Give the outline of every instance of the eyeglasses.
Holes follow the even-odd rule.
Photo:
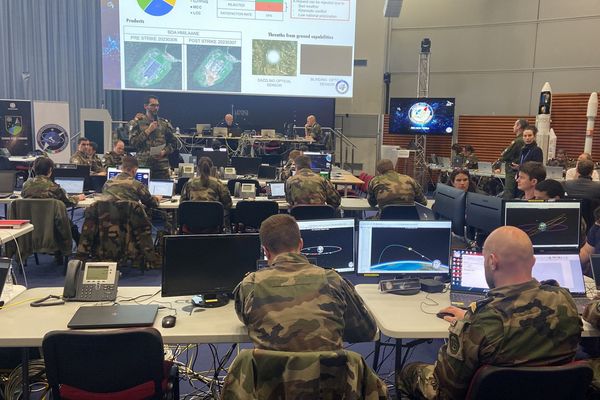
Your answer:
[[[148,107],[154,107],[158,108],[159,106],[159,104],[158,103],[154,103],[152,104],[148,104]]]

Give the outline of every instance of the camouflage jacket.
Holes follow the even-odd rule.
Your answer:
[[[51,198],[62,201],[66,207],[71,207],[77,205],[78,201],[77,197],[68,197],[65,191],[59,185],[55,183],[46,176],[38,176],[28,179],[23,185],[21,196],[24,198],[36,198],[40,199]]]
[[[508,147],[505,148],[501,154],[499,161],[502,161],[508,163],[519,163],[519,158],[521,151],[525,144],[522,137],[522,134],[519,134],[511,143]]]
[[[230,210],[232,207],[232,200],[228,189],[225,185],[215,178],[209,177],[207,185],[203,185],[200,178],[192,178],[187,181],[182,189],[180,201],[192,200],[193,201],[217,201],[222,203],[225,210]]]
[[[492,289],[485,299],[472,306],[463,319],[458,321],[450,326],[448,343],[440,349],[434,371],[438,389],[438,399],[464,399],[472,377],[479,367],[485,364],[497,366],[527,366],[558,365],[572,361],[578,345],[582,328],[582,323],[571,295],[563,288],[541,284],[534,279],[529,282]]]
[[[97,154],[93,154],[95,155],[90,158],[90,162],[91,172],[95,173],[99,173],[106,172],[103,166],[102,161]]]
[[[104,159],[103,164],[105,168],[112,167],[117,167],[121,165],[123,157],[130,154],[125,154],[121,155],[114,152],[115,151],[111,151],[104,154]]]
[[[167,155],[173,152],[176,147],[176,140],[174,136],[174,130],[170,122],[164,119],[159,119],[158,127],[151,133],[147,135],[145,131],[152,122],[149,118],[144,117],[133,126],[130,132],[130,144],[136,148],[136,158],[138,159],[140,166],[147,167],[154,169],[160,169],[169,168],[168,157],[159,158],[150,156],[150,151],[151,147],[164,146]]]
[[[222,395],[222,399],[233,400],[293,399],[351,399],[380,400],[387,399],[387,387],[368,366],[360,354],[346,350],[315,352],[283,352],[255,349],[244,349],[238,355],[230,368],[225,380]]]
[[[382,207],[389,204],[408,203],[417,202],[427,206],[427,200],[424,195],[421,186],[411,177],[397,173],[396,171],[390,170],[383,174],[375,177],[370,181],[368,188],[368,201],[371,206],[377,206]]]
[[[294,170],[295,166],[294,162],[292,160],[288,160],[281,170],[280,180],[282,181],[286,181],[288,179],[293,176],[292,171]]]
[[[287,179],[285,187],[286,195],[286,199],[290,206],[301,204],[329,204],[335,208],[339,207],[342,199],[331,183],[307,168],[297,171],[295,175]]]
[[[594,301],[587,305],[582,316],[584,320],[590,323],[594,328],[599,329],[600,327],[600,301]],[[590,366],[593,370],[593,379],[591,384],[596,394],[600,393],[600,358],[596,357],[588,361]]]
[[[321,351],[342,349],[342,341],[357,342],[373,340],[377,330],[376,324],[352,285],[333,270],[327,270],[310,264],[302,254],[286,253],[277,256],[270,267],[247,275],[234,291],[236,313],[242,322],[247,326],[250,337],[256,348],[281,351]]]
[[[147,187],[143,184],[135,179],[130,175],[124,172],[122,172],[105,183],[102,189],[102,193],[117,200],[128,200],[137,202],[141,202],[147,207],[152,208],[156,208],[160,205],[155,197],[151,195]]]
[[[471,155],[465,157],[465,163],[464,167],[468,169],[476,169],[478,166],[478,159],[477,155],[473,154],[469,154]]]
[[[321,143],[322,139],[323,139],[323,135],[321,126],[317,123],[316,122],[313,126],[308,129],[308,132],[315,142]]]
[[[80,151],[78,151],[72,155],[70,159],[70,163],[72,164],[83,165],[87,165],[91,166],[91,160],[89,156],[85,153]]]

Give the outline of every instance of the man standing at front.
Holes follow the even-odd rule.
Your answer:
[[[341,349],[343,341],[354,342],[371,341],[374,337],[377,330],[375,322],[351,284],[345,280],[334,270],[327,270],[310,264],[304,255],[300,254],[303,244],[297,222],[290,215],[281,214],[270,217],[260,225],[260,239],[270,267],[248,274],[234,291],[236,312],[241,321],[247,326],[250,338],[256,348],[280,351],[325,351]]]
[[[535,261],[532,244],[527,234],[515,227],[506,226],[497,229],[488,236],[483,248],[485,275],[490,290],[485,299],[471,305],[467,311],[452,307],[441,310],[453,314],[444,318],[450,322],[448,344],[439,349],[437,362],[433,365],[421,363],[412,363],[396,373],[397,394],[413,398],[440,399],[464,399],[470,383],[478,368],[485,365],[513,367],[522,366],[530,367],[565,364],[572,361],[578,345],[582,328],[582,323],[573,300],[567,290],[559,287],[541,284],[531,276]]]
[[[149,96],[144,106],[146,110],[145,116],[134,125],[130,133],[130,144],[136,148],[136,156],[141,167],[146,167],[151,169],[151,179],[170,179],[170,175],[168,155],[175,150],[176,144],[172,126],[169,121],[158,117],[159,101],[157,97],[153,96]]]
[[[513,163],[518,163],[520,154],[523,147],[524,147],[523,134],[524,129],[528,126],[528,121],[524,119],[518,119],[513,126],[513,131],[516,137],[507,148],[504,149],[498,161],[505,162],[505,186],[503,196],[504,199],[511,199],[515,197],[515,192],[516,182],[515,177],[517,171],[512,166]]]

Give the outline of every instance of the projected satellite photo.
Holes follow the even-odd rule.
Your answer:
[[[301,233],[304,243],[301,253],[308,257],[313,257],[317,259],[317,265],[328,268],[353,268],[354,264],[353,260],[354,254],[354,233],[353,228],[337,228],[335,229],[322,229],[302,230]]]
[[[293,41],[257,40],[253,40],[252,53],[252,75],[259,75],[284,76],[297,76],[297,42]]]
[[[125,42],[125,49],[126,86],[130,88],[169,89],[182,90],[182,82],[181,45],[163,45],[151,43]]]
[[[187,45],[188,89],[193,90],[214,91],[241,92],[241,47],[223,47]]]

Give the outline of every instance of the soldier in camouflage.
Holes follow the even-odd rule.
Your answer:
[[[94,142],[90,141],[88,148],[88,154],[90,161],[90,166],[91,172],[97,175],[106,175],[106,171],[103,166],[102,161],[97,154],[98,145]]]
[[[91,165],[91,161],[89,156],[89,152],[88,148],[90,147],[90,140],[84,137],[80,137],[78,140],[78,150],[71,156],[70,161],[71,164],[84,165]]]
[[[589,364],[593,371],[593,377],[590,388],[591,390],[588,397],[595,399],[600,398],[600,358],[594,358],[589,360],[588,359]],[[595,329],[600,329],[600,300],[596,300],[587,305],[583,313],[583,319],[591,324]]]
[[[105,168],[114,167],[118,167],[122,164],[122,160],[124,156],[131,156],[125,152],[125,148],[123,140],[117,140],[115,143],[112,151],[105,153],[104,157],[103,164]]]
[[[330,182],[319,175],[314,173],[310,168],[310,157],[302,155],[296,158],[295,163],[297,171],[295,175],[287,179],[285,187],[286,195],[286,199],[290,206],[302,204],[313,204],[320,205],[329,204],[335,208],[339,207],[341,201],[341,197]]]
[[[281,181],[285,181],[292,176],[293,176],[293,171],[295,171],[295,159],[303,154],[302,151],[298,150],[292,150],[289,154],[288,159],[286,163],[282,169],[280,177]]]
[[[541,284],[532,277],[532,269],[535,262],[532,245],[528,235],[516,227],[506,226],[493,231],[484,243],[483,251],[486,281],[491,289],[484,300],[471,304],[467,312],[452,306],[441,310],[453,315],[444,317],[450,323],[448,344],[439,349],[437,363],[433,365],[418,363],[409,364],[401,371],[397,371],[396,382],[399,395],[422,399],[464,399],[471,380],[477,369],[483,365],[504,366],[530,366],[558,365],[571,362],[575,354],[582,329],[582,323],[575,304],[568,290],[555,286]]]
[[[145,104],[146,115],[133,126],[130,132],[130,144],[136,148],[136,156],[140,165],[151,169],[151,177],[154,179],[170,179],[170,173],[168,155],[172,153],[176,147],[176,141],[173,132],[175,131],[169,121],[158,117],[159,102],[157,97],[149,96]],[[158,155],[151,155],[150,151],[152,147],[157,147],[160,146],[163,148]]]
[[[521,151],[525,144],[523,140],[523,131],[528,125],[528,121],[524,119],[520,119],[514,122],[513,131],[515,133],[516,137],[507,148],[504,149],[499,159],[495,164],[501,162],[505,162],[505,186],[503,196],[506,199],[511,199],[515,197],[516,182],[515,177],[517,172],[512,167],[512,163],[518,163]],[[495,168],[499,168],[497,164]]]
[[[317,122],[315,115],[310,115],[307,117],[307,121],[305,125],[305,138],[312,138],[315,142],[320,143],[322,142],[323,136],[322,130],[321,126]]]
[[[157,208],[161,199],[159,196],[152,196],[146,186],[142,183],[134,179],[138,168],[138,161],[134,158],[130,156],[124,156],[121,168],[121,173],[106,182],[102,189],[102,193],[110,198],[117,200],[128,200],[138,202],[142,202],[147,208]]]
[[[427,206],[427,200],[424,195],[421,186],[412,178],[406,175],[400,174],[395,171],[391,160],[387,159],[382,159],[377,164],[376,168],[377,172],[377,176],[370,181],[368,188],[368,194],[367,198],[369,203],[372,207],[377,206],[381,208],[386,205],[393,204],[417,202]]]
[[[261,242],[269,263],[270,267],[248,274],[234,291],[236,314],[246,326],[255,348],[280,351],[324,351],[341,349],[343,341],[360,342],[373,340],[377,330],[376,324],[352,285],[333,270],[327,270],[310,264],[304,255],[300,254],[303,244],[297,223],[290,215],[280,214],[269,217],[261,224],[260,231]]]

